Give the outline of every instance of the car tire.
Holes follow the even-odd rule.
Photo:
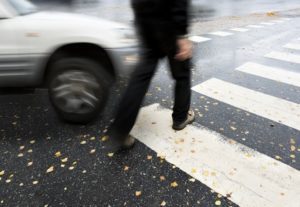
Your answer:
[[[48,78],[48,85],[49,97],[51,102],[59,116],[64,120],[69,122],[83,124],[90,122],[97,117],[104,107],[107,100],[108,92],[111,81],[112,80],[110,76],[99,63],[91,59],[85,58],[64,58],[54,62],[51,66]]]

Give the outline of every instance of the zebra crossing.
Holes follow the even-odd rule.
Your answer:
[[[262,22],[258,24],[252,25],[248,25],[244,27],[242,27],[232,28],[227,31],[216,31],[208,33],[208,35],[210,35],[220,37],[225,37],[235,35],[232,32],[242,32],[242,33],[250,31],[250,29],[259,29],[264,28],[268,26],[274,26],[272,25],[283,23],[290,20],[289,18],[281,18],[278,20],[274,20],[267,22]],[[197,35],[193,35],[188,38],[191,40],[191,41],[197,43],[206,42],[212,39],[204,36]]]
[[[188,174],[238,205],[244,207],[280,207],[287,206],[296,207],[300,206],[300,171],[271,157],[259,152],[207,128],[200,126],[189,126],[184,130],[178,132],[171,130],[171,110],[164,108],[157,103],[143,108],[140,114],[136,125],[131,133],[135,137],[169,162]],[[271,120],[286,126],[300,131],[300,104],[260,92],[216,78],[211,78],[191,88],[197,94],[206,96],[268,120]],[[235,71],[254,76],[289,85],[293,87],[300,87],[300,72],[291,71],[287,68],[277,67],[252,61],[245,63],[234,69]],[[299,44],[295,40],[281,47],[292,51],[273,51],[263,56],[263,58],[286,62],[293,64],[300,64],[300,56],[292,52],[299,50]],[[204,37],[192,37],[199,42],[210,41]],[[214,34],[221,36],[227,36],[223,31]]]

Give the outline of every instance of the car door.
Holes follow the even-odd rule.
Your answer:
[[[0,86],[6,86],[7,82],[7,76],[11,75],[14,69],[16,69],[17,65],[16,61],[18,52],[18,46],[13,26],[13,17],[10,16],[6,11],[3,5],[0,4]]]
[[[36,70],[37,66],[36,58],[32,55],[34,46],[33,41],[35,34],[31,29],[30,23],[24,20],[23,16],[16,13],[10,12],[10,4],[6,5],[0,2],[0,87],[21,86],[26,86],[35,85],[39,81],[39,77]]]

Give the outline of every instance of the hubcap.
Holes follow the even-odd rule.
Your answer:
[[[99,90],[101,90],[101,87],[94,76],[88,72],[75,70],[71,70],[63,73],[59,75],[55,78],[51,84],[51,88],[52,98],[56,106],[61,110],[69,113],[84,114],[92,112],[95,110],[100,101],[98,96],[95,96],[97,92],[99,95]]]

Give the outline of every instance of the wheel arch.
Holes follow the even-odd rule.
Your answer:
[[[45,67],[44,78],[43,76],[44,83],[47,83],[47,78],[51,68],[52,63],[53,63],[57,60],[67,57],[82,57],[92,59],[102,65],[103,67],[110,76],[114,79],[116,78],[116,72],[111,59],[109,55],[105,50],[105,49],[98,45],[91,43],[72,43],[64,45],[63,45],[54,50],[54,51],[46,61]]]

